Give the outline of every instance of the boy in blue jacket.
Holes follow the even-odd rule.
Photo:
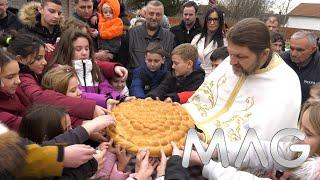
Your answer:
[[[154,42],[150,42],[146,49],[145,62],[142,66],[141,66],[135,69],[134,68],[132,82],[130,88],[130,95],[139,98],[145,98],[147,93],[154,89],[159,85],[166,75],[168,71],[167,65],[165,59],[165,52],[163,48],[160,43]]]

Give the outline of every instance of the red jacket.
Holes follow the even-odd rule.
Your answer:
[[[98,60],[97,62],[96,60],[96,64],[98,65],[103,76],[107,79],[115,77],[117,77],[117,76],[114,71],[114,68],[117,66],[122,66],[121,64],[117,63],[110,62]]]
[[[93,118],[93,113],[96,105],[95,101],[90,100],[86,100],[78,98],[68,97],[60,93],[56,92],[52,90],[43,90],[36,80],[31,74],[25,73],[26,74],[21,73],[20,76],[21,83],[20,86],[22,90],[32,103],[48,104],[66,107],[71,117],[73,127],[74,126],[79,125],[83,122],[80,119],[88,120]]]
[[[22,117],[22,116],[25,111],[27,106],[31,104],[29,100],[24,94],[20,88],[18,87],[15,94],[13,95],[8,94],[0,90],[0,120],[2,123],[7,125],[10,129],[15,130],[17,131],[19,127]]]

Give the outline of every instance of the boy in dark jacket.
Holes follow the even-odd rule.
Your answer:
[[[164,100],[168,102],[179,102],[180,100],[177,94],[178,93],[186,91],[195,91],[203,83],[205,75],[204,70],[200,68],[194,68],[198,57],[198,53],[196,48],[190,44],[186,43],[178,46],[172,51],[171,55],[173,64],[172,66],[173,72],[169,73],[168,74],[158,87],[146,95],[149,97],[156,98],[157,96],[160,100]]]
[[[133,77],[130,89],[130,95],[139,98],[145,98],[145,95],[158,86],[165,77],[168,71],[167,64],[166,62],[165,64],[165,52],[160,43],[154,42],[152,42],[147,46],[145,58],[145,63],[141,66],[133,70]]]

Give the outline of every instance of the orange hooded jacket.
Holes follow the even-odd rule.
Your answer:
[[[98,6],[98,15],[99,19],[98,24],[98,29],[101,39],[108,40],[121,36],[122,36],[123,32],[123,23],[121,19],[119,18],[120,10],[120,5],[118,0],[101,0]],[[111,8],[113,12],[113,19],[109,20],[106,20],[102,12],[102,8],[104,3],[107,3]]]

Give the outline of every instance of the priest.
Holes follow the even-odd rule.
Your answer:
[[[216,128],[223,128],[226,139],[232,141],[242,140],[249,128],[254,128],[260,140],[271,140],[273,136],[280,130],[286,128],[296,128],[300,109],[301,95],[299,79],[295,73],[281,58],[281,57],[272,51],[271,47],[269,31],[263,22],[253,18],[249,18],[241,21],[233,26],[227,35],[229,57],[226,58],[207,78],[204,82],[184,106],[184,107],[193,118],[198,129],[205,135],[205,140],[208,144]]]

